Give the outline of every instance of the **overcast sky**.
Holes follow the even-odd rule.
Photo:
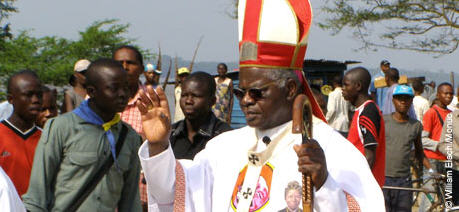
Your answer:
[[[97,20],[118,18],[122,24],[131,24],[126,37],[137,39],[136,43],[144,48],[148,48],[156,53],[158,42],[161,42],[162,51],[166,54],[173,55],[177,54],[184,59],[191,59],[195,47],[200,36],[205,36],[197,57],[197,61],[220,61],[224,62],[237,61],[238,57],[237,32],[237,21],[228,17],[225,13],[231,9],[230,4],[232,0],[138,0],[134,1],[118,0],[80,0],[76,1],[62,0],[18,0],[14,5],[19,9],[19,13],[12,14],[8,21],[12,24],[13,32],[17,34],[18,30],[33,29],[32,35],[37,36],[55,35],[71,39],[78,39],[78,33]],[[448,72],[453,71],[459,75],[459,50],[452,54],[434,59],[432,55],[411,52],[380,49],[376,52],[357,52],[353,50],[359,47],[359,43],[351,37],[351,33],[343,32],[337,36],[333,36],[314,25],[311,30],[307,55],[307,59],[354,60],[363,61],[363,66],[370,68],[377,68],[381,59],[387,59],[397,68],[411,70],[427,70]],[[327,15],[320,12],[323,0],[311,0],[314,9],[315,21]]]

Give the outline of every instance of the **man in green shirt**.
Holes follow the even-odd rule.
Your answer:
[[[81,196],[85,187],[89,182],[94,180],[95,175],[107,160],[114,158],[113,165],[77,210],[80,211],[114,211],[117,207],[119,212],[128,211],[140,211],[140,204],[138,186],[140,167],[137,151],[141,143],[141,138],[131,127],[119,120],[118,112],[123,111],[128,101],[129,91],[126,72],[118,62],[110,59],[99,59],[90,65],[86,74],[87,80],[87,91],[90,98],[73,111],[49,120],[46,124],[35,153],[29,189],[23,198],[27,211],[66,211],[70,207],[75,205],[75,201]],[[115,152],[115,147],[120,135],[123,124],[128,128],[124,143],[118,155]]]

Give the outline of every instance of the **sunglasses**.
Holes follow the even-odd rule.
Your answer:
[[[257,101],[263,98],[263,93],[268,87],[277,83],[278,82],[271,82],[259,87],[250,88],[248,89],[234,88],[233,91],[234,94],[239,101],[248,93],[249,97],[256,101]]]

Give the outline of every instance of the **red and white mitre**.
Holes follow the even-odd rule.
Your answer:
[[[301,70],[307,47],[307,42],[310,28],[312,21],[312,9],[309,0],[240,0],[238,5],[239,27],[240,67],[259,67]]]
[[[249,67],[290,70],[295,70],[304,87],[304,92],[309,98],[315,116],[326,122],[325,117],[313,95],[309,86],[302,72],[302,67],[308,43],[309,32],[312,22],[312,9],[309,0],[239,0],[238,7],[239,43],[240,57],[239,64],[240,68]]]

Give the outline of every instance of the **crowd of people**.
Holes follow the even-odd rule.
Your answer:
[[[44,85],[34,71],[28,70],[19,71],[10,76],[7,82],[7,101],[0,105],[0,204],[3,211],[212,211],[303,211],[303,206],[318,211],[412,211],[412,192],[382,189],[383,186],[411,187],[412,175],[452,172],[453,191],[458,191],[458,162],[459,88],[454,97],[454,86],[446,82],[424,84],[421,80],[399,85],[400,72],[384,59],[380,65],[381,72],[374,76],[364,67],[353,68],[332,79],[333,90],[326,101],[320,92],[310,87],[302,71],[312,13],[308,0],[274,5],[267,1],[241,1],[238,8],[246,15],[241,17],[239,41],[239,85],[235,86],[227,74],[228,69],[225,63],[218,64],[215,76],[186,67],[178,68],[174,87],[175,111],[170,111],[164,87],[160,85],[161,65],[144,64],[142,53],[135,47],[128,45],[120,46],[113,51],[112,58],[102,58],[91,61],[83,59],[76,62],[69,82],[73,87],[65,92],[62,107],[58,107],[56,90]],[[296,101],[305,96],[309,101],[312,115],[310,139],[292,132],[296,127]],[[246,118],[247,126],[237,129],[230,128],[234,97]],[[308,206],[304,202],[303,186],[313,186],[313,204]],[[275,16],[269,13],[261,15],[260,7],[276,10]],[[311,184],[303,185],[303,174],[310,176]],[[428,206],[424,196],[419,207],[421,211]],[[459,205],[458,192],[453,192],[453,203]],[[447,160],[454,160],[453,166],[448,166]],[[139,81],[142,73],[146,82]],[[453,150],[449,145],[453,139]],[[419,172],[413,174],[412,167]]]
[[[424,170],[424,175],[435,173],[446,174],[445,167],[446,156],[445,143],[445,133],[447,127],[444,123],[448,114],[459,109],[457,101],[458,96],[454,96],[452,85],[446,82],[441,83],[432,94],[431,102],[422,96],[426,86],[431,87],[418,80],[413,81],[410,85],[399,85],[399,72],[396,68],[390,67],[389,61],[383,60],[380,65],[382,75],[376,75],[372,81],[369,75],[357,77],[364,85],[363,89],[351,85],[353,78],[351,70],[344,75],[343,88],[337,83],[333,83],[335,90],[329,95],[327,120],[332,127],[344,134],[348,134],[347,138],[364,153],[374,174],[381,186],[412,187],[412,176],[420,176],[420,173],[412,173],[410,167],[414,166],[418,170]],[[387,211],[412,211],[412,192],[385,189],[384,193]],[[388,86],[378,88],[374,87],[374,81],[383,76]],[[427,208],[427,202],[423,195],[420,205],[421,210]],[[377,167],[375,162],[385,160],[385,168]],[[453,181],[457,181],[457,168],[453,168]],[[347,107],[343,99],[348,100],[355,108]],[[367,92],[366,82],[370,82],[370,92]],[[354,113],[352,118],[348,119],[350,113]],[[453,191],[457,191],[459,187],[453,187]],[[455,158],[457,162],[457,154],[455,149]],[[349,132],[341,130],[349,128]],[[457,193],[455,199],[457,205]],[[361,91],[360,96],[357,91]]]

